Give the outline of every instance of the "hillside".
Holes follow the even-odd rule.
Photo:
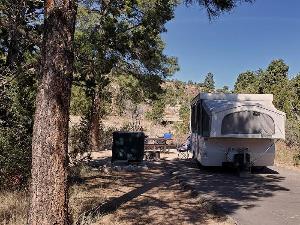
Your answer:
[[[130,96],[126,98],[122,95],[122,100],[119,105],[113,105],[117,102],[120,101],[119,96],[125,93],[118,93],[114,92],[113,99],[105,105],[108,109],[103,116],[101,121],[102,125],[102,132],[117,130],[143,130],[145,134],[151,137],[161,136],[167,132],[172,132],[177,140],[181,142],[185,139],[189,131],[189,104],[192,98],[193,98],[200,92],[201,88],[198,84],[189,84],[179,81],[166,81],[161,86],[164,91],[160,98],[162,103],[161,105],[157,104],[158,100],[144,100],[137,103],[132,101]],[[74,89],[78,92],[75,95],[73,91],[74,100],[81,104],[77,104],[73,103],[73,106],[83,108],[80,110],[72,110],[76,115],[71,115],[71,127],[75,125],[79,126],[83,116],[85,115],[78,115],[88,107],[83,97],[82,90]],[[120,90],[116,83],[113,83],[114,90]]]

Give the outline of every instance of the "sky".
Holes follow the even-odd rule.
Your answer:
[[[163,34],[163,38],[166,43],[165,54],[178,57],[180,69],[173,77],[179,80],[186,81],[191,80],[195,82],[202,82],[208,72],[213,72],[217,88],[225,85],[233,88],[235,80],[240,73],[249,70],[255,71],[261,68],[265,69],[272,60],[282,58],[289,67],[289,76],[292,77],[300,72],[300,0],[256,0],[255,4],[243,3],[229,13],[224,14],[210,22],[205,11],[196,5],[188,7],[183,5],[178,7],[175,12],[175,18],[166,24],[167,32]]]

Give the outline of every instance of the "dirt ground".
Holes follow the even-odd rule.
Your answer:
[[[180,163],[175,152],[161,155],[162,160],[154,162],[146,162],[148,169],[143,169],[143,171],[111,171],[102,165],[109,163],[111,152],[106,150],[106,152],[94,153],[92,156],[93,160],[91,165],[94,169],[94,172],[83,177],[83,182],[74,189],[71,195],[71,205],[81,205],[82,208],[75,217],[79,218],[77,224],[91,224],[95,225],[102,224],[118,224],[122,225],[129,224],[181,224],[185,225],[190,224],[234,224],[234,221],[214,209],[214,207],[203,203],[202,199],[181,185],[175,175],[179,168]],[[88,198],[84,193],[86,190],[89,194],[94,193],[90,197],[91,201],[85,202]]]
[[[176,151],[161,155],[161,160],[155,161],[147,161],[143,166],[136,169],[129,168],[122,170],[116,168],[112,170],[110,164],[111,151],[104,151],[92,154],[92,160],[73,171],[74,179],[70,185],[70,198],[69,206],[73,224],[112,225],[147,224],[221,224],[225,225],[240,224],[246,225],[261,224],[300,224],[299,204],[300,182],[300,174],[298,169],[294,168],[293,170],[276,166],[260,172],[250,177],[242,179],[233,173],[220,170],[208,170],[199,167],[190,160],[177,159]],[[0,193],[0,201],[6,204],[0,204],[0,224],[11,225],[21,225],[26,224],[28,207],[28,191],[22,189],[21,191],[7,192]]]

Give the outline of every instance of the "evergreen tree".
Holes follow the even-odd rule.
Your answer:
[[[227,93],[231,93],[231,92],[228,86],[224,86],[220,89],[217,89],[216,92],[218,93],[222,93],[226,94]]]
[[[156,123],[162,123],[165,109],[166,104],[165,103],[164,97],[162,94],[157,100],[153,101],[152,106],[152,110],[147,112],[146,117],[150,120],[154,121]]]
[[[300,74],[297,74],[291,81],[290,80],[293,91],[293,97],[294,101],[292,101],[292,109],[295,116],[299,121],[300,119]]]
[[[77,73],[75,77],[79,82],[84,82],[87,90],[87,94],[92,100],[92,102],[89,114],[86,118],[88,119],[90,142],[88,149],[95,151],[99,149],[99,121],[101,118],[99,111],[104,104],[101,97],[108,94],[103,91],[113,77],[119,74],[127,74],[132,75],[139,80],[149,80],[149,77],[156,76],[163,78],[172,74],[177,68],[176,59],[163,54],[164,44],[160,36],[161,32],[165,30],[164,26],[167,21],[173,18],[173,10],[176,5],[173,0],[155,0],[150,3],[147,1],[128,1],[120,5],[111,5],[108,9],[105,4],[100,4],[96,1],[91,1],[87,4],[83,4],[79,9],[77,21],[77,27],[75,39],[78,46],[76,53],[77,59],[75,63]],[[141,89],[136,89],[134,95],[131,95],[131,99],[134,104],[142,100]],[[147,86],[146,90],[161,83],[155,82]],[[129,82],[126,89],[121,83],[121,87],[125,92],[133,82]],[[119,104],[124,103],[127,98],[122,95],[122,101],[118,101]],[[95,6],[99,6],[100,10],[93,10]],[[110,15],[110,17],[105,17],[103,13]],[[154,24],[153,18],[154,16],[157,20]],[[131,77],[123,79],[118,79],[125,81]]]
[[[269,94],[274,94],[274,103],[277,108],[285,112],[288,117],[292,116],[292,105],[290,100],[292,99],[293,91],[290,83],[288,79],[288,71],[289,67],[285,64],[283,60],[279,59],[280,60],[273,60],[269,65],[265,72],[261,73],[260,84],[260,88],[262,93]]]
[[[246,94],[257,93],[258,89],[257,82],[258,84],[258,77],[255,73],[251,71],[249,71],[239,74],[234,86],[234,92],[237,93],[244,93]]]
[[[13,188],[12,178],[18,178],[19,182],[16,184],[25,184],[30,176],[31,156],[31,140],[33,124],[33,116],[35,108],[34,104],[36,93],[37,76],[40,63],[40,53],[39,49],[41,41],[40,37],[41,33],[42,22],[39,17],[42,12],[43,5],[41,1],[31,0],[23,0],[17,1],[11,0],[1,1],[0,34],[0,150],[0,163],[1,167],[0,174],[0,186],[3,188]]]
[[[204,91],[208,93],[210,93],[214,92],[215,88],[215,83],[213,74],[209,72],[206,76],[203,84],[204,86]]]

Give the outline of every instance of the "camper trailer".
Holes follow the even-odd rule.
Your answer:
[[[218,94],[200,93],[191,101],[191,149],[193,156],[204,166],[217,166],[232,165],[241,168],[254,166],[259,167],[269,166],[273,165],[275,156],[275,144],[277,140],[285,138],[285,113],[276,109],[273,104],[273,95],[269,94]]]

